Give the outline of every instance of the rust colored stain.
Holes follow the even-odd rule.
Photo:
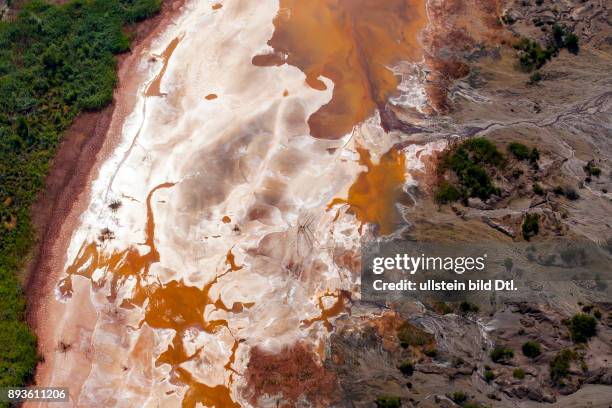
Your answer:
[[[397,93],[398,78],[389,69],[401,61],[419,61],[422,56],[421,47],[417,40],[417,35],[426,24],[425,0],[281,0],[279,13],[274,20],[275,31],[268,44],[274,49],[275,53],[253,57],[252,64],[260,66],[280,65],[286,62],[299,68],[305,73],[307,84],[316,90],[326,90],[326,85],[318,77],[323,76],[332,80],[334,84],[332,100],[312,115],[308,121],[312,135],[317,138],[336,139],[350,132],[353,126],[369,117],[376,108],[382,109],[390,97]]]
[[[231,218],[229,216],[225,215],[222,219],[222,222],[226,224],[232,223],[231,222]]]
[[[216,3],[212,5],[212,9],[215,10],[221,9],[223,5],[219,3]]]
[[[333,327],[330,321],[330,319],[339,315],[347,310],[347,305],[351,298],[350,292],[344,290],[340,290],[335,293],[327,292],[318,298],[318,306],[321,311],[321,315],[312,319],[308,319],[301,322],[307,327],[318,321],[322,321],[328,332],[332,331]],[[330,297],[335,298],[335,302],[329,308],[325,308],[324,299]]]
[[[235,262],[235,257],[233,254],[231,249],[227,252],[226,257],[226,262],[228,266],[229,266],[231,271],[237,271],[242,269],[242,266],[237,265]]]
[[[205,318],[206,306],[212,305],[214,310],[222,310],[232,313],[240,313],[246,308],[252,307],[254,303],[235,302],[230,309],[220,299],[211,299],[209,292],[221,277],[228,273],[239,270],[243,267],[236,264],[233,253],[229,250],[226,257],[228,268],[224,273],[220,274],[202,288],[187,286],[182,282],[172,281],[164,285],[157,283],[147,285],[145,280],[152,264],[160,261],[160,256],[155,244],[155,224],[151,201],[156,190],[173,187],[175,183],[163,183],[151,190],[147,197],[147,219],[145,229],[145,244],[150,250],[142,255],[137,248],[131,247],[122,251],[116,251],[109,254],[101,251],[95,242],[83,244],[75,260],[67,269],[67,276],[59,283],[59,290],[63,296],[70,296],[72,292],[72,276],[77,275],[91,279],[94,271],[101,269],[104,277],[96,285],[103,286],[110,277],[110,301],[114,301],[123,285],[129,278],[134,279],[135,284],[130,296],[122,300],[121,307],[128,308],[145,305],[144,318],[140,325],[145,323],[155,329],[172,329],[176,332],[172,342],[156,361],[156,366],[168,363],[171,367],[172,382],[186,385],[188,389],[182,402],[182,407],[195,407],[197,403],[216,408],[239,407],[233,400],[229,388],[224,385],[210,386],[195,381],[190,373],[179,365],[196,357],[200,350],[196,350],[192,355],[187,354],[182,341],[185,331],[195,326],[211,335],[224,328],[229,328],[225,319],[209,320]],[[238,342],[236,340],[226,368],[233,365]],[[230,369],[230,384],[233,379],[234,370]]]
[[[405,182],[405,157],[398,149],[393,148],[383,155],[377,165],[372,162],[369,151],[364,148],[357,148],[360,158],[359,163],[367,167],[367,170],[359,174],[356,180],[349,189],[347,199],[336,198],[329,204],[328,209],[337,204],[345,203],[349,205],[351,213],[355,215],[361,223],[373,223],[378,225],[380,235],[390,235],[396,228],[399,217],[396,207],[397,202],[405,202],[407,198],[402,188]]]
[[[218,98],[219,97],[215,94],[209,94],[205,96],[205,99],[208,100],[213,100]]]
[[[244,374],[246,385],[243,390],[245,396],[253,406],[259,406],[259,397],[281,395],[287,400],[281,407],[296,407],[299,399],[305,399],[311,402],[310,406],[319,407],[335,406],[334,404],[338,399],[337,379],[334,372],[325,368],[316,352],[311,345],[304,342],[299,342],[284,348],[278,353],[269,352],[256,346],[251,349],[248,364]]]
[[[161,81],[167,69],[168,64],[171,57],[176,48],[182,39],[178,37],[172,40],[160,56],[163,60],[163,65],[160,71],[148,87],[145,93],[146,96],[163,96],[160,89]]]

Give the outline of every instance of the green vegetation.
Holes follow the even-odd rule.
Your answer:
[[[484,378],[486,382],[488,382],[492,381],[495,377],[494,373],[490,370],[486,370],[484,373]]]
[[[513,377],[517,379],[524,379],[525,377],[525,371],[521,368],[515,368],[517,369],[513,370]]]
[[[442,160],[441,170],[452,170],[457,177],[459,184],[454,186],[447,182],[441,184],[436,196],[439,203],[447,203],[461,199],[466,200],[470,197],[475,197],[485,200],[494,194],[500,194],[500,190],[492,184],[491,177],[485,167],[502,167],[505,163],[504,157],[491,142],[483,138],[473,138],[462,143],[455,149],[447,153]]]
[[[461,314],[477,313],[479,311],[479,307],[476,305],[472,303],[467,301],[462,301],[459,306],[459,310]]]
[[[593,161],[589,161],[585,167],[584,168],[584,169],[588,176],[600,177],[601,173],[601,169],[595,166]]]
[[[544,190],[540,184],[538,183],[534,183],[533,186],[533,192],[538,195],[542,195],[544,194]]]
[[[99,109],[110,104],[116,79],[114,54],[129,50],[129,38],[123,30],[124,26],[147,17],[159,10],[161,0],[75,0],[60,6],[48,4],[41,0],[36,0],[25,5],[16,20],[11,22],[0,22],[0,312],[0,386],[19,386],[30,380],[37,360],[35,338],[24,322],[25,306],[21,288],[15,276],[32,245],[33,233],[30,218],[30,206],[43,185],[47,171],[63,132],[81,111]]]
[[[514,45],[514,48],[520,51],[519,62],[521,66],[524,70],[529,72],[542,67],[547,61],[551,59],[555,51],[554,47],[545,49],[536,41],[523,37],[519,42]]]
[[[554,46],[559,49],[566,48],[569,52],[576,55],[579,51],[578,37],[571,31],[566,27],[555,24],[553,27],[553,34]]]
[[[522,232],[524,239],[529,240],[533,236],[537,235],[539,232],[539,214],[526,214],[525,218],[522,225]]]
[[[522,347],[522,351],[525,356],[533,359],[541,354],[540,344],[538,342],[534,341],[528,341],[524,343]]]
[[[508,145],[508,150],[520,161],[524,161],[528,160],[532,164],[537,164],[537,160],[539,160],[540,156],[538,149],[534,147],[530,151],[527,146],[521,143],[513,142]]]
[[[596,335],[597,331],[597,320],[592,316],[585,314],[577,314],[572,317],[567,323],[571,334],[572,340],[577,343],[583,343],[587,342],[590,338]]]
[[[503,362],[507,362],[509,359],[513,358],[514,354],[512,350],[508,348],[500,347],[496,347],[490,354],[490,356],[491,360],[497,363]]]
[[[529,157],[529,150],[527,146],[521,143],[515,142],[513,142],[508,145],[508,150],[519,160],[524,161],[522,160],[527,160]]]
[[[514,48],[519,51],[519,63],[522,69],[529,72],[539,69],[554,56],[558,55],[560,49],[566,48],[571,53],[576,55],[579,51],[578,37],[566,27],[555,24],[552,31],[552,35],[547,41],[548,45],[544,48],[539,42],[523,37],[514,45]],[[542,25],[540,20],[534,19],[534,25]]]
[[[442,204],[446,204],[452,202],[458,201],[462,196],[461,192],[455,187],[451,184],[445,181],[443,181],[440,185],[436,194],[436,201]]]
[[[414,365],[411,361],[407,360],[401,363],[399,367],[398,367],[401,373],[406,376],[411,376],[414,372]]]
[[[569,375],[569,370],[571,361],[575,359],[576,355],[573,351],[568,349],[564,349],[559,352],[551,361],[549,366],[550,370],[550,378],[553,384],[559,385],[562,379]]]
[[[533,85],[537,84],[539,82],[543,79],[543,77],[539,70],[535,70],[530,76],[530,80],[529,78],[528,84]]]
[[[434,336],[431,334],[426,332],[407,322],[406,322],[398,329],[397,334],[400,344],[403,348],[407,348],[410,346],[423,346],[430,343],[434,341]]]
[[[566,187],[564,191],[564,194],[566,198],[573,201],[579,199],[580,197],[579,195],[574,188],[570,187]]]
[[[460,391],[455,391],[451,396],[452,401],[456,403],[457,404],[462,404],[467,401],[467,396],[464,392]]]
[[[401,405],[401,401],[400,397],[394,396],[383,395],[378,397],[375,403],[376,403],[377,408],[399,408]]]

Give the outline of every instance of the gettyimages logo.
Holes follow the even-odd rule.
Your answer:
[[[420,271],[451,271],[457,274],[462,274],[467,271],[483,271],[485,268],[485,262],[487,254],[477,257],[452,257],[426,256],[422,254],[416,257],[405,254],[397,254],[393,257],[375,257],[372,262],[372,272],[378,275],[390,270],[403,271],[412,275]]]

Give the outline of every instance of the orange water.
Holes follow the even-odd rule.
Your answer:
[[[377,225],[379,233],[383,235],[388,235],[396,229],[399,219],[399,215],[396,208],[397,202],[405,202],[406,196],[402,189],[405,182],[405,156],[396,149],[392,149],[382,156],[378,164],[372,162],[369,151],[363,148],[357,148],[360,158],[359,163],[367,167],[367,170],[359,174],[356,180],[350,188],[346,199],[336,198],[329,204],[328,209],[334,205],[344,203],[349,205],[351,213],[355,215],[361,223],[373,223]]]
[[[205,285],[202,289],[186,285],[182,282],[172,281],[164,285],[157,283],[147,284],[145,280],[152,264],[159,262],[160,256],[155,246],[155,224],[151,201],[154,193],[159,189],[172,187],[175,183],[164,183],[152,189],[147,198],[147,216],[144,245],[150,250],[142,254],[134,247],[108,254],[102,251],[95,242],[83,244],[75,260],[67,269],[67,276],[59,284],[62,295],[69,296],[72,292],[72,276],[77,275],[91,278],[95,270],[100,269],[104,272],[103,276],[110,277],[111,301],[115,301],[119,290],[129,277],[135,279],[136,285],[131,295],[122,301],[121,306],[126,308],[141,307],[146,303],[143,320],[140,325],[145,324],[158,329],[174,329],[175,335],[167,350],[158,357],[155,365],[168,364],[172,367],[171,373],[173,382],[187,385],[188,389],[182,403],[183,407],[194,407],[198,402],[211,407],[222,408],[239,406],[232,400],[229,388],[224,385],[210,386],[197,382],[189,372],[179,365],[196,357],[200,350],[196,351],[193,355],[188,355],[183,345],[182,338],[186,330],[192,327],[196,327],[212,335],[222,329],[229,330],[227,321],[223,319],[207,320],[204,313],[207,305],[212,305],[214,310],[222,310],[232,313],[240,313],[254,304],[237,302],[228,308],[220,298],[212,299],[209,294],[211,289],[224,274],[240,270],[243,266],[237,265],[231,248],[226,255],[227,270]],[[234,371],[232,367],[238,343],[236,339],[232,348],[232,353],[225,367],[230,373],[230,383],[233,378]],[[98,285],[103,286],[106,282],[106,277]]]
[[[302,323],[307,327],[318,321],[321,321],[328,331],[332,331],[333,327],[330,321],[330,319],[339,315],[347,310],[347,303],[351,300],[351,296],[350,292],[343,290],[335,292],[327,292],[319,297],[318,302],[318,306],[321,312],[320,316],[311,319],[303,320]],[[324,299],[330,297],[335,299],[334,303],[327,309],[324,304]]]
[[[271,54],[256,56],[252,62],[259,66],[279,65],[286,62],[299,68],[305,73],[307,84],[316,90],[326,90],[325,84],[318,78],[322,75],[334,81],[333,99],[311,116],[308,121],[312,135],[318,138],[332,139],[341,137],[350,131],[354,125],[361,122],[371,115],[375,109],[384,107],[389,97],[395,94],[399,80],[388,68],[401,61],[418,61],[423,53],[417,39],[417,34],[426,25],[425,0],[280,0],[280,12],[274,20],[275,31],[269,42],[275,52]]]
[[[174,38],[169,44],[163,52],[162,51],[161,57],[163,60],[163,65],[160,71],[148,87],[145,93],[146,96],[163,96],[160,89],[160,85],[167,68],[170,59],[173,53],[180,42],[181,38]]]

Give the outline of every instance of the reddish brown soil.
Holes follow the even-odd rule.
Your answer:
[[[294,406],[303,395],[314,406],[318,407],[329,406],[334,402],[333,398],[337,394],[337,386],[335,373],[327,370],[322,366],[316,353],[311,346],[301,341],[285,348],[278,353],[271,353],[254,346],[250,353],[250,358],[245,375],[247,396],[252,404],[256,405],[259,398],[265,395],[272,396],[282,395],[285,400],[283,407]]]
[[[425,51],[425,63],[431,71],[427,78],[429,82],[426,88],[432,113],[436,112],[442,114],[447,113],[451,107],[447,95],[448,88],[454,80],[464,77],[469,73],[469,69],[464,60],[465,52],[478,45],[483,45],[487,47],[495,47],[503,44],[509,40],[508,32],[504,30],[499,18],[502,10],[503,0],[450,0],[446,1],[430,0],[428,4],[428,12],[429,24],[422,34],[422,40]]]
[[[115,97],[112,105],[98,112],[82,113],[65,133],[47,177],[45,189],[41,192],[32,209],[33,221],[37,237],[37,244],[33,252],[33,257],[28,266],[25,285],[28,302],[28,321],[39,337],[39,347],[41,354],[52,350],[54,345],[46,343],[46,330],[52,330],[47,311],[54,300],[54,288],[65,263],[66,251],[72,233],[78,224],[80,215],[86,207],[89,200],[89,187],[105,157],[110,154],[120,137],[124,119],[133,107],[141,73],[136,70],[138,60],[155,35],[161,32],[178,12],[183,1],[163,0],[161,13],[152,18],[127,28],[133,38],[131,51],[120,56],[118,65],[119,85],[115,92]]]

